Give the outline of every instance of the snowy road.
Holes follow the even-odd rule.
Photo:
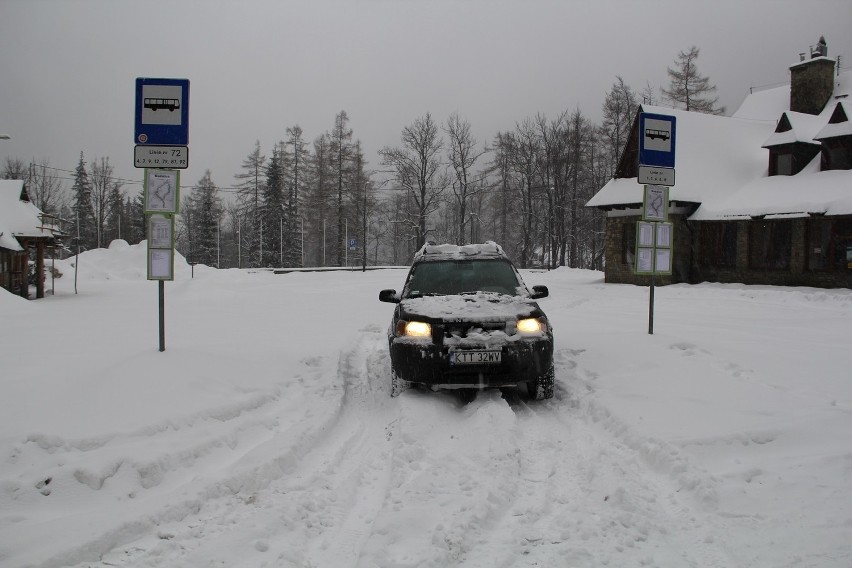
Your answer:
[[[228,556],[230,566],[483,566],[598,566],[602,565],[729,566],[731,561],[715,542],[707,516],[713,504],[711,485],[677,456],[677,452],[638,444],[604,411],[567,394],[573,389],[586,390],[571,372],[575,364],[568,352],[560,354],[560,393],[549,403],[506,402],[498,392],[484,392],[468,406],[452,395],[409,391],[397,400],[390,399],[386,340],[383,329],[366,329],[341,353],[336,370],[325,364],[328,375],[309,379],[335,394],[293,420],[281,424],[281,414],[295,410],[280,400],[256,409],[254,422],[276,425],[249,450],[251,475],[241,474],[216,483],[215,497],[205,499],[199,511],[170,523],[167,514],[157,522],[156,533],[103,557],[103,564],[121,566],[206,566]],[[692,476],[684,493],[683,476]],[[303,442],[293,447],[286,441],[297,439]],[[310,359],[305,367],[321,363]]]
[[[139,249],[133,247],[93,256],[81,296],[61,284],[56,297],[33,303],[0,296],[0,312],[18,332],[2,341],[2,360],[14,361],[0,384],[0,566],[149,566],[400,567],[653,566],[657,567],[848,566],[852,560],[848,536],[852,521],[852,450],[844,434],[852,425],[852,393],[847,370],[852,292],[726,286],[671,287],[658,290],[658,334],[643,334],[647,290],[601,284],[598,275],[582,272],[524,273],[528,284],[547,283],[553,295],[541,303],[555,325],[557,396],[542,403],[484,390],[468,405],[452,394],[410,390],[391,400],[385,330],[391,310],[375,300],[379,288],[399,287],[405,272],[270,275],[198,270],[167,285],[167,352],[156,353],[155,284],[138,280]],[[38,340],[59,357],[58,364],[39,364]],[[44,333],[57,322],[75,322],[77,334]]]

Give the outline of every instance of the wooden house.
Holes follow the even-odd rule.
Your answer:
[[[36,298],[44,298],[45,288],[45,256],[48,249],[60,246],[62,233],[57,219],[40,211],[29,199],[23,180],[0,180],[0,287],[29,299],[31,264],[36,291]]]
[[[852,287],[852,79],[852,73],[839,74],[822,39],[816,50],[791,67],[791,84],[750,94],[733,116],[718,116],[643,105],[642,111],[676,116],[677,132],[675,184],[670,190],[670,214],[674,227],[673,268],[671,276],[657,277],[660,283],[695,283],[704,281],[828,287]],[[606,211],[606,282],[647,284],[651,277],[633,274],[636,226],[641,214],[642,186],[638,184],[638,119],[624,149],[616,175],[586,205]]]

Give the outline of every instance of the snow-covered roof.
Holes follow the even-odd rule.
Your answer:
[[[20,199],[24,182],[20,180],[0,180],[0,248],[16,251],[23,250],[16,237],[33,237],[50,236],[41,228],[42,224],[40,219],[41,211],[31,203]]]
[[[791,176],[768,176],[768,153],[764,146],[795,142],[818,143],[818,139],[852,134],[852,121],[829,124],[829,120],[839,105],[847,117],[852,117],[852,73],[846,72],[836,77],[833,95],[819,115],[813,116],[789,111],[790,85],[750,94],[731,118],[642,105],[642,111],[676,116],[677,135],[675,185],[670,190],[670,200],[701,204],[690,218],[694,220],[718,220],[764,216],[802,217],[811,214],[843,215],[852,214],[852,170],[820,171],[819,155],[798,174]],[[600,207],[642,204],[642,187],[635,177],[611,179],[586,205]],[[785,113],[791,124],[791,131],[775,133],[776,125]]]
[[[767,139],[763,145],[764,148],[799,142],[801,143],[818,144],[814,139],[817,133],[824,126],[825,121],[821,116],[817,116],[790,111],[785,111],[782,115],[782,121],[786,118],[791,128],[783,132],[776,131]]]
[[[852,213],[852,171],[842,170],[820,171],[820,156],[816,156],[809,165],[796,175],[786,176],[761,177],[746,184],[726,199],[703,204],[690,219],[697,220],[717,220],[766,216],[768,218],[801,217],[813,214],[843,215]]]
[[[835,118],[835,115],[846,119],[833,123],[826,124],[814,137],[816,140],[820,140],[842,136],[852,135],[852,106],[852,102],[840,101],[833,108],[830,116]]]
[[[642,105],[641,111],[674,116],[676,120],[677,144],[675,154],[675,186],[671,188],[670,197],[673,201],[700,202],[723,199],[730,193],[750,180],[766,175],[768,166],[766,151],[760,147],[775,129],[775,120],[746,120],[661,107]],[[586,205],[597,207],[641,203],[643,190],[636,177],[611,179]]]
[[[733,118],[770,121],[777,121],[783,111],[789,109],[790,89],[790,85],[786,84],[781,86],[754,92],[749,94],[744,100],[738,109],[732,115]]]

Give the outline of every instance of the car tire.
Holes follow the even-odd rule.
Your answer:
[[[400,378],[392,368],[391,373],[391,387],[390,394],[391,398],[397,397],[405,390],[409,388],[410,382]]]
[[[551,399],[554,394],[554,368],[552,366],[547,372],[536,379],[528,383],[528,391],[531,400],[538,400]]]

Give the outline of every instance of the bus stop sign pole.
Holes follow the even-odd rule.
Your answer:
[[[164,323],[165,315],[165,303],[164,296],[165,282],[162,280],[159,281],[159,352],[165,352],[165,327]]]

